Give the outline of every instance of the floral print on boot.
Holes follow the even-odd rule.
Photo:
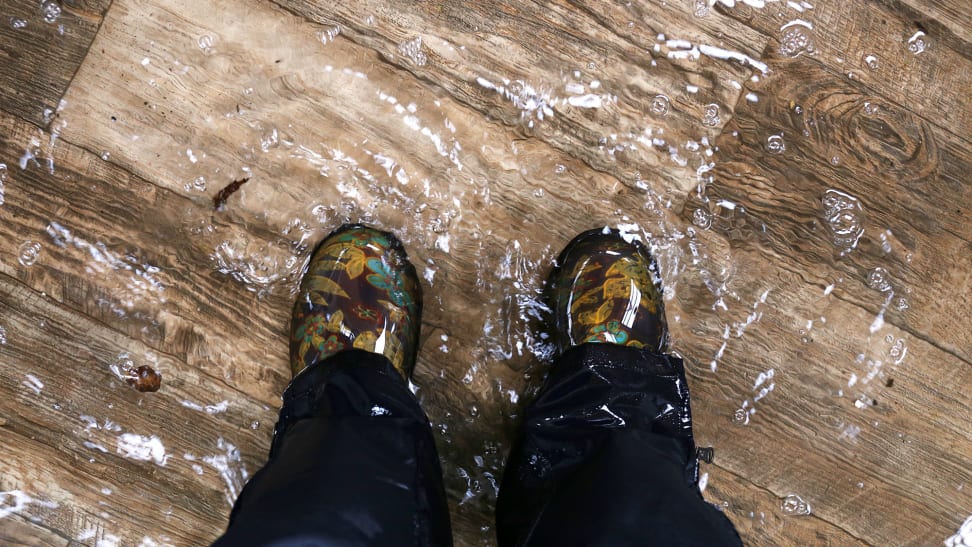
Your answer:
[[[349,224],[339,228],[322,241],[313,254],[301,282],[293,311],[290,335],[291,368],[294,375],[341,351],[355,348],[382,354],[388,358],[405,379],[409,378],[414,367],[420,324],[422,301],[421,287],[414,268],[409,261],[403,246],[392,234],[357,224]]]
[[[573,346],[585,343],[611,343],[663,351],[667,340],[667,327],[659,282],[655,283],[657,267],[647,249],[639,242],[627,243],[617,231],[604,228],[587,231],[574,238],[560,255],[548,282],[550,304],[553,311],[556,342],[559,354]]]

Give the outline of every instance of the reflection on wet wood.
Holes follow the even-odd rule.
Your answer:
[[[705,496],[723,506],[751,545],[939,542],[957,529],[972,502],[969,326],[968,166],[967,38],[952,3],[855,1],[795,11],[775,2],[764,9],[699,2],[424,4],[369,1],[352,5],[297,1],[114,0],[80,69],[57,64],[58,92],[23,87],[30,101],[4,104],[0,120],[0,191],[0,373],[0,428],[17,442],[0,444],[0,491],[20,491],[35,501],[0,522],[0,537],[98,542],[200,544],[224,528],[231,497],[265,457],[279,395],[287,381],[286,336],[293,290],[312,244],[345,220],[364,221],[398,233],[424,280],[426,306],[415,382],[439,441],[458,544],[491,543],[495,489],[519,410],[544,374],[538,295],[552,259],[570,236],[596,225],[621,226],[653,241],[671,298],[667,305],[675,349],[688,360],[699,442],[716,448]],[[126,385],[125,372],[145,364],[164,375],[158,393],[139,393]],[[69,80],[64,108],[45,132],[37,128],[36,105],[58,98]],[[814,23],[811,52],[799,31],[779,28],[797,18]],[[926,29],[926,52],[907,51],[915,20]],[[3,66],[0,81],[26,82],[24,74]],[[222,188],[247,178],[230,197]]]
[[[965,179],[972,168],[972,154],[963,142],[897,106],[863,91],[860,85],[839,80],[807,62],[779,60],[780,72],[754,86],[764,99],[739,111],[727,129],[739,136],[726,135],[718,141],[721,151],[709,190],[713,209],[722,209],[716,204],[721,198],[745,204],[745,212],[732,211],[725,213],[767,224],[767,232],[760,242],[810,271],[827,264],[826,272],[842,272],[849,282],[844,285],[846,298],[876,314],[883,309],[885,319],[972,363],[972,347],[968,343],[968,333],[954,330],[954,318],[963,316],[972,306],[972,282],[966,272],[947,266],[954,257],[967,255],[972,241],[972,227],[965,218],[972,194]],[[834,212],[827,214],[827,192],[848,195],[859,203],[852,220]],[[841,234],[857,222],[850,234]],[[721,212],[705,210],[710,216]]]
[[[0,273],[0,312],[9,336],[0,350],[4,363],[30,363],[24,370],[6,369],[0,379],[0,389],[8,395],[0,403],[5,438],[1,485],[3,491],[27,494],[25,509],[42,523],[68,538],[94,543],[100,540],[138,544],[143,537],[178,544],[200,544],[223,528],[229,504],[226,489],[236,492],[263,459],[274,418],[274,411],[205,376],[183,362],[144,346]],[[124,354],[155,355],[156,367],[167,375],[166,389],[154,394],[142,394],[130,389],[114,366]],[[240,453],[236,446],[249,447]]]
[[[61,99],[75,73],[83,60],[101,22],[102,17],[110,4],[110,0],[68,0],[63,2],[53,0],[45,2],[25,2],[7,1],[1,2],[0,23],[0,84],[0,108],[44,128],[54,120]]]
[[[813,8],[811,28],[793,22],[804,20],[810,15],[781,11],[777,8],[765,10],[725,10],[731,17],[741,20],[770,38],[770,47],[777,53],[784,52],[823,66],[833,74],[861,84],[864,88],[915,113],[963,138],[967,138],[967,128],[972,126],[972,105],[967,99],[965,90],[972,86],[972,62],[966,42],[947,39],[949,34],[931,36],[929,28],[941,28],[934,16],[941,14],[940,10],[929,10],[917,20],[908,16],[910,10],[884,5],[891,2],[870,2],[863,0],[852,0],[838,3],[824,3]],[[961,48],[958,52],[949,45]]]

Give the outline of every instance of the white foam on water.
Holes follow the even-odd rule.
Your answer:
[[[144,436],[132,433],[123,433],[118,437],[117,444],[117,452],[123,456],[131,459],[143,461],[153,461],[156,465],[165,466],[168,459],[164,445],[158,437],[154,435],[150,436]]]
[[[181,403],[182,406],[193,410],[213,415],[224,412],[228,409],[229,403],[227,399],[213,405],[203,405],[187,400],[183,400]]]
[[[33,497],[20,490],[9,490],[11,491],[0,492],[0,519],[5,518],[11,515],[21,514],[31,505],[35,505],[49,509],[58,508],[58,503],[41,500]]]
[[[228,503],[231,507],[248,478],[248,474],[242,463],[240,453],[236,446],[220,437],[217,440],[217,447],[222,453],[202,457],[202,461],[217,471],[226,485],[225,494]]]
[[[972,515],[970,515],[960,527],[956,533],[945,540],[944,543],[947,547],[972,547]]]

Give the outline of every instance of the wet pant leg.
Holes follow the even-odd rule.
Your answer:
[[[514,443],[500,489],[496,514],[499,546],[588,545],[622,546],[627,545],[742,545],[739,537],[727,516],[703,499],[697,485],[698,465],[692,431],[689,397],[681,359],[613,344],[585,344],[569,350],[557,360],[540,394],[526,409],[518,438]]]
[[[267,464],[246,484],[233,508],[227,531],[214,545],[222,546],[251,545],[424,545],[452,545],[449,517],[441,470],[429,422],[402,378],[384,356],[355,349],[336,355],[298,375],[286,391]]]

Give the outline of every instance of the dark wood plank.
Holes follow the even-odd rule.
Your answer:
[[[111,0],[74,0],[43,2],[20,2],[13,0],[0,1],[0,13],[3,17],[0,32],[0,109],[46,128],[54,117],[64,93],[85,56]]]
[[[702,471],[707,474],[705,494],[707,499],[718,506],[729,516],[748,545],[757,546],[763,545],[772,546],[780,545],[784,541],[797,545],[843,546],[850,545],[867,545],[863,541],[814,514],[812,505],[808,516],[797,511],[783,512],[782,507],[786,500],[771,492],[753,487],[750,482],[716,465],[703,466]],[[790,498],[797,504],[796,498]]]
[[[917,22],[930,31],[934,35],[943,37],[947,41],[947,45],[968,58],[972,58],[972,15],[967,4],[960,0],[946,0],[942,1],[922,0],[884,0],[885,4],[891,9],[899,12]]]
[[[840,299],[839,294],[823,297],[824,285],[806,284],[800,267],[790,271],[766,264],[774,259],[760,252],[734,251],[744,277],[733,288],[742,296],[772,288],[761,317],[738,338],[733,334],[746,317],[731,312],[721,321],[702,318],[693,322],[691,338],[699,337],[690,354],[690,385],[693,390],[694,410],[704,418],[695,425],[700,444],[716,446],[716,463],[776,495],[780,501],[794,493],[812,505],[812,513],[870,544],[922,542],[930,536],[946,538],[964,519],[971,496],[959,487],[970,480],[972,444],[967,434],[969,395],[960,387],[972,380],[969,365],[887,324],[870,339],[863,337],[874,316]],[[716,355],[726,326],[731,329],[715,375],[710,372],[705,355]],[[806,342],[801,340],[800,331],[809,317],[818,319]],[[763,280],[755,279],[741,264],[760,264]],[[907,513],[908,519],[874,520],[873,514]]]
[[[754,9],[738,2],[735,9],[719,7],[720,11],[746,23],[769,38],[772,52],[789,51],[805,62],[816,63],[847,79],[849,84],[860,83],[878,100],[884,98],[967,141],[967,129],[972,123],[972,107],[966,99],[965,90],[972,86],[972,59],[967,52],[956,51],[953,47],[966,48],[965,43],[951,38],[951,31],[940,37],[930,31],[941,27],[925,28],[922,22],[932,19],[922,16],[916,21],[905,9],[895,9],[894,3],[854,0],[845,2],[812,4],[814,8],[798,11],[787,8],[784,3],[770,4],[764,9]],[[791,40],[789,46],[784,45],[798,26],[813,48],[810,52]],[[800,25],[800,21],[812,24],[812,30]]]
[[[972,242],[972,225],[968,221],[972,193],[965,181],[972,167],[972,153],[963,142],[897,106],[873,100],[862,86],[842,81],[811,63],[776,59],[777,72],[752,88],[766,99],[740,107],[740,113],[719,141],[720,159],[708,189],[707,204],[692,203],[686,217],[697,208],[765,225],[765,232],[748,231],[751,241],[765,244],[778,257],[788,256],[810,272],[825,263],[845,278],[842,295],[883,318],[972,364],[972,344],[967,329],[955,329],[955,319],[964,317],[972,304],[972,279],[965,268],[950,267],[954,260],[967,264]],[[847,248],[840,237],[828,219],[842,214],[824,214],[826,194],[833,189],[858,199],[861,209],[852,211],[861,228],[857,248],[840,256]],[[747,213],[725,210],[717,204],[721,199],[742,205]],[[786,149],[781,155],[770,152],[770,139],[781,139]],[[887,286],[871,279],[875,272],[885,272]],[[733,222],[716,222],[716,228],[726,230]]]
[[[0,311],[8,341],[1,345],[0,410],[6,442],[0,448],[0,466],[6,490],[17,490],[38,501],[27,505],[22,515],[38,515],[47,528],[84,543],[99,535],[113,535],[124,543],[140,543],[143,537],[183,544],[210,541],[224,528],[230,504],[246,477],[265,460],[274,411],[205,376],[191,366],[168,355],[155,353],[148,347],[86,317],[0,273]],[[126,385],[111,368],[120,353],[130,353],[138,363],[150,362],[163,376],[163,388],[157,393],[139,393]],[[218,407],[206,412],[205,405]]]
[[[247,275],[243,270],[233,270],[234,253],[261,251],[282,254],[285,248],[270,232],[244,232],[213,212],[211,201],[201,196],[194,201],[159,188],[83,150],[60,141],[11,116],[0,116],[0,158],[10,161],[6,170],[5,203],[0,209],[2,240],[0,244],[0,271],[18,279],[85,314],[145,342],[157,350],[176,355],[223,381],[230,381],[269,404],[275,404],[290,377],[286,368],[273,365],[286,362],[286,348],[276,343],[285,332],[291,296],[287,289],[262,296],[224,275],[215,274],[207,265],[207,275],[195,276],[191,268],[218,261],[214,252],[221,243],[226,254],[218,255],[236,275]],[[301,262],[250,272],[293,280]],[[15,160],[34,141],[46,143],[36,162],[28,162],[21,170]],[[40,249],[35,264],[26,267],[20,256],[30,245]],[[255,304],[264,297],[278,302],[268,314]],[[245,345],[227,335],[246,332]],[[239,306],[254,309],[243,323]],[[255,364],[251,367],[229,368],[237,360]]]

